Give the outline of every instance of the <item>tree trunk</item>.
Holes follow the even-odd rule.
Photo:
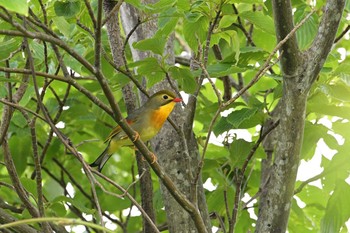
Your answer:
[[[284,74],[283,85],[283,97],[273,113],[275,119],[280,121],[278,128],[266,138],[264,145],[268,156],[268,160],[263,161],[262,180],[262,194],[260,200],[258,221],[257,222],[256,232],[260,233],[271,232],[286,232],[298,167],[304,131],[305,112],[307,97],[312,84],[318,75],[325,61],[332,46],[343,11],[345,1],[335,0],[329,0],[326,5],[322,20],[319,27],[319,31],[312,45],[308,51],[301,53],[297,45],[296,36],[292,37],[281,49],[283,53],[281,58],[282,72]],[[293,20],[292,9],[290,1],[282,1],[274,0],[273,5],[275,24],[278,41],[283,39],[293,28]]]
[[[187,129],[185,135],[191,135],[189,140],[182,140],[178,134],[170,124],[166,122],[159,134],[152,141],[152,146],[160,164],[172,179],[179,189],[189,198],[193,193],[192,180],[194,176],[195,169],[191,169],[198,166],[199,160],[199,156],[197,145],[191,127]],[[169,232],[198,232],[190,216],[183,207],[181,207],[168,191],[166,187],[161,184],[161,188],[167,216],[167,221]],[[126,36],[130,31],[134,30],[139,21],[145,18],[142,12],[127,4],[123,5],[120,12],[121,20]],[[135,42],[143,39],[152,37],[157,29],[157,20],[150,20],[139,25],[129,38],[129,45],[131,45]],[[211,226],[205,198],[203,186],[201,178],[199,178],[196,189],[197,193],[195,198],[199,201],[194,204],[198,205],[203,218],[207,226],[207,231],[211,233]],[[173,112],[171,116],[177,126],[181,126],[183,123],[184,110],[178,105]],[[134,62],[151,56],[150,53],[136,50],[130,46]],[[173,36],[171,36],[167,44],[167,59],[170,64],[174,63],[173,42]],[[152,88],[150,92],[153,93],[158,90],[163,89],[172,89],[168,81],[163,81]],[[145,198],[152,204],[152,199],[148,194]],[[112,43],[117,39],[110,40],[111,47],[116,46]],[[183,145],[183,141],[187,141],[188,145]],[[144,231],[149,232],[145,227],[144,225]],[[114,23],[118,21],[114,20],[110,21]],[[188,153],[186,150],[187,146],[189,149]],[[113,35],[109,33],[110,38]]]

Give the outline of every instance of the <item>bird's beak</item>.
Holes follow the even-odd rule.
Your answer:
[[[182,100],[183,99],[177,97],[173,99],[173,102],[181,102]]]

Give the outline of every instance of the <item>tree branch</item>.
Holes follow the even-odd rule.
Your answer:
[[[292,10],[291,1],[288,0],[284,1],[273,0],[272,3],[274,15],[275,27],[278,42],[282,41],[293,29],[294,27]],[[296,35],[293,33],[287,41],[282,45],[281,50],[283,54],[281,60],[281,64],[284,74],[291,75],[295,73],[295,71],[300,63],[300,53],[297,42]],[[309,16],[305,17],[309,19]]]
[[[309,88],[315,80],[323,65],[333,45],[338,28],[342,16],[345,3],[345,0],[328,0],[326,4],[324,12],[318,29],[318,33],[313,42],[311,46],[305,53],[308,58],[307,62],[308,66],[306,69],[310,71],[313,75],[309,76],[308,84]]]

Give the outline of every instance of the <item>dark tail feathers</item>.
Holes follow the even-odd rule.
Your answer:
[[[92,167],[97,167],[100,173],[103,168],[105,164],[111,156],[111,154],[108,154],[108,147],[109,149],[108,145],[107,147],[101,154],[94,162],[89,165]]]

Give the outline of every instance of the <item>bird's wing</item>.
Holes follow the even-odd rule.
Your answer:
[[[126,136],[125,134],[119,125],[117,126],[113,129],[109,135],[105,140],[104,143],[109,142],[113,138],[122,132],[123,133],[121,136],[120,134],[118,139],[123,139],[127,138],[127,134]],[[129,125],[130,125],[135,121],[130,120],[127,118],[126,120]]]

